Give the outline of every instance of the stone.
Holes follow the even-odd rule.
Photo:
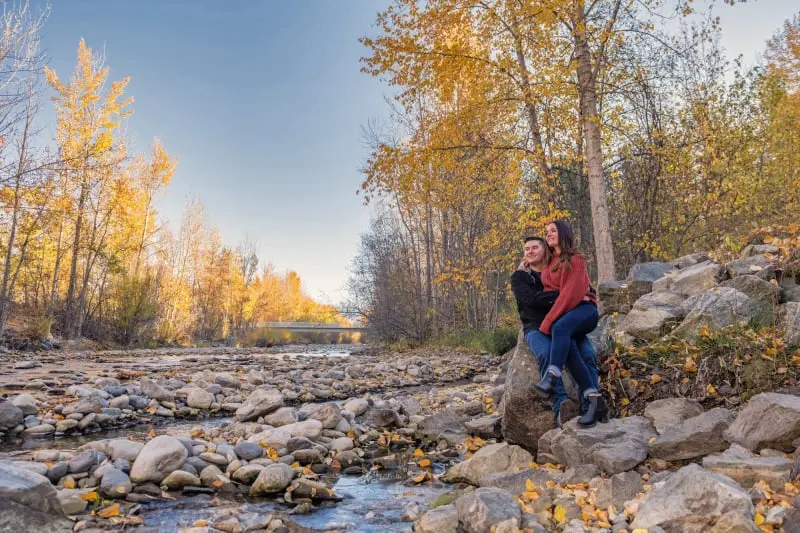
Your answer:
[[[328,445],[329,450],[334,451],[345,451],[354,449],[354,444],[353,440],[348,437],[339,437],[330,442]]]
[[[60,420],[56,423],[55,427],[55,431],[59,433],[65,433],[74,429],[80,425],[78,421],[71,419],[63,419],[65,420]]]
[[[744,259],[753,256],[769,254],[777,255],[780,250],[777,246],[765,244],[750,244],[745,247],[740,254],[740,258]]]
[[[634,499],[639,492],[643,490],[643,481],[641,475],[634,471],[618,473],[608,478],[598,478],[589,486],[596,489],[596,505],[603,510],[613,505],[618,509],[623,509],[626,501]]]
[[[322,423],[318,420],[310,419],[280,427],[282,431],[289,433],[293,437],[305,437],[312,440],[318,439],[321,435],[323,427]]]
[[[109,406],[113,408],[124,409],[130,409],[130,399],[127,394],[123,394],[114,398],[109,402]]]
[[[663,433],[666,428],[672,425],[679,424],[688,419],[702,414],[704,410],[701,404],[695,400],[686,398],[667,398],[650,402],[645,408],[644,415],[652,424],[658,433]]]
[[[198,476],[182,470],[176,470],[172,472],[165,478],[161,482],[161,486],[167,490],[181,490],[187,486],[200,486],[201,482]]]
[[[303,478],[293,480],[287,489],[285,497],[288,501],[305,498],[319,500],[325,500],[338,501],[342,499],[335,492],[335,491],[323,483]]]
[[[30,434],[43,435],[53,433],[55,432],[55,426],[48,424],[42,424],[25,429],[24,432],[26,434]]]
[[[463,424],[467,431],[472,435],[478,436],[485,439],[498,439],[502,437],[501,429],[502,421],[502,417],[498,414],[493,414],[467,421]]]
[[[458,516],[459,530],[465,533],[484,533],[490,531],[498,533],[511,533],[517,531],[521,518],[521,513],[518,501],[508,492],[495,488],[480,488],[472,492],[461,496],[455,503]]]
[[[246,439],[250,442],[257,443],[265,447],[271,447],[276,449],[284,448],[292,437],[290,433],[280,428],[268,428],[263,431],[252,435]]]
[[[265,467],[257,464],[248,464],[239,468],[233,472],[232,477],[237,482],[249,485],[253,484]]]
[[[768,280],[774,277],[774,267],[769,259],[762,254],[758,255],[753,255],[730,262],[725,267],[729,276],[733,278],[744,275],[754,275]]]
[[[123,472],[115,468],[110,468],[103,474],[100,486],[100,494],[106,498],[112,499],[115,498],[124,498],[132,491],[132,484],[130,478]]]
[[[649,340],[654,340],[668,333],[672,328],[684,318],[685,314],[683,306],[686,296],[671,292],[653,292],[644,295],[635,301],[630,310],[621,323],[619,330],[638,339]]]
[[[369,404],[368,400],[362,398],[358,398],[349,400],[344,404],[343,409],[348,411],[352,413],[356,416],[360,416],[369,408]]]
[[[670,263],[658,262],[647,262],[645,263],[639,263],[632,266],[626,278],[627,281],[645,281],[654,282],[661,278],[669,272],[676,268]]]
[[[262,457],[264,454],[264,449],[256,443],[247,442],[241,442],[235,445],[234,451],[240,459],[248,461]]]
[[[260,417],[268,414],[283,406],[284,400],[283,396],[279,391],[272,389],[255,389],[248,397],[244,403],[236,412],[235,416],[236,420],[241,422],[255,420]]]
[[[680,522],[686,522],[697,516],[708,518],[720,517],[725,514],[732,511],[752,520],[754,515],[754,508],[749,495],[730,478],[710,472],[695,464],[690,464],[677,471],[660,486],[654,487],[640,506],[631,527],[644,529],[669,524],[671,530],[682,531]]]
[[[145,445],[142,443],[125,439],[115,439],[108,442],[108,453],[112,460],[123,459],[134,462]]]
[[[417,423],[417,431],[424,436],[433,439],[438,439],[447,434],[462,435],[466,436],[464,424],[468,417],[456,409],[449,408],[425,417]]]
[[[495,472],[486,474],[481,478],[479,483],[481,487],[492,487],[499,488],[517,497],[528,490],[526,486],[528,480],[538,487],[545,487],[548,481],[552,481],[556,482],[560,481],[558,471],[541,468],[529,468],[516,472]]]
[[[69,460],[69,469],[72,474],[77,473],[88,472],[94,465],[99,463],[101,459],[98,455],[98,452],[94,450],[86,450]]]
[[[191,389],[187,396],[186,403],[189,407],[206,410],[210,408],[211,404],[214,403],[215,399],[214,395],[202,389],[196,387]]]
[[[673,335],[689,339],[693,339],[697,336],[699,329],[703,326],[716,330],[735,325],[744,325],[753,321],[761,323],[765,319],[764,312],[761,306],[742,292],[730,287],[718,287],[709,291],[699,293],[687,299],[684,303],[685,319],[672,331]]]
[[[672,282],[669,288],[671,291],[688,296],[692,296],[709,290],[717,285],[724,274],[724,267],[710,260],[694,264],[678,271],[672,277]]]
[[[470,458],[453,466],[442,478],[443,481],[468,483],[472,485],[478,485],[483,476],[490,473],[515,471],[522,468],[528,468],[533,459],[530,453],[518,446],[505,443],[498,443],[483,447]]]
[[[573,466],[584,464],[594,464],[609,476],[632,469],[646,459],[649,445],[648,440],[657,435],[647,418],[637,416],[632,416],[622,419],[612,419],[607,423],[598,424],[590,428],[580,427],[574,419],[566,423],[563,430],[553,434],[548,445],[557,462],[564,465]]]
[[[38,413],[38,404],[35,398],[31,394],[26,393],[16,396],[11,402],[22,411],[24,416],[35,415]]]
[[[159,435],[145,444],[132,466],[130,478],[136,483],[151,481],[158,484],[170,473],[180,468],[188,456],[187,450],[181,441],[176,438],[165,435]]]
[[[308,415],[308,419],[321,421],[323,429],[332,429],[337,426],[342,417],[338,405],[330,403],[316,405],[311,409]]]
[[[788,346],[800,346],[800,302],[792,301],[794,302],[788,302],[782,306],[782,310],[783,324],[785,329],[785,333],[783,339],[784,343]]]
[[[0,462],[0,526],[4,531],[11,532],[59,533],[72,530],[72,522],[67,519],[55,488],[46,477],[15,466],[7,462]]]
[[[414,533],[458,533],[458,525],[459,523],[458,512],[454,503],[445,505],[429,510],[418,520],[414,523]]]
[[[58,461],[48,468],[46,475],[47,478],[54,484],[58,483],[58,481],[69,473],[69,466],[67,462],[63,461]]]
[[[540,379],[539,369],[536,359],[528,347],[520,330],[516,347],[508,363],[505,388],[502,401],[502,414],[501,431],[506,442],[519,445],[532,453],[536,452],[539,438],[554,426],[554,419],[550,402],[539,397],[531,387],[532,383],[538,383]],[[564,372],[563,382],[569,397],[577,401],[577,389],[568,372]]]
[[[295,423],[299,421],[297,409],[293,407],[281,407],[274,412],[264,417],[264,422],[269,425],[275,427],[279,427],[290,424]]]
[[[622,314],[629,312],[636,301],[642,296],[651,292],[652,288],[652,281],[617,280],[598,284],[598,295],[600,304],[599,309],[601,314],[621,313]]]
[[[792,395],[769,392],[753,396],[737,416],[725,434],[725,438],[732,443],[736,443],[750,450],[759,450],[766,447],[788,452],[795,450],[792,442],[800,436],[800,397]]]
[[[82,490],[70,489],[63,489],[58,491],[58,495],[57,495],[63,511],[67,515],[75,515],[85,512],[89,502],[81,498],[83,492]]]
[[[728,444],[723,435],[734,419],[733,413],[724,408],[716,408],[688,419],[681,423],[669,426],[650,444],[649,453],[650,457],[672,461],[691,459],[727,449]]]
[[[152,380],[146,377],[142,377],[140,381],[140,385],[142,392],[146,397],[160,401],[174,401],[174,393],[168,390]]]
[[[277,463],[264,467],[250,488],[250,495],[255,496],[280,492],[287,488],[294,477],[294,472],[290,466],[282,463]]]
[[[770,316],[779,303],[781,295],[781,290],[779,286],[756,276],[750,275],[742,275],[723,282],[720,285],[724,287],[730,287],[738,290],[760,304],[765,315]]]
[[[394,409],[388,408],[379,408],[371,405],[359,418],[359,421],[363,424],[378,428],[383,428],[402,427],[402,421],[399,415]]]
[[[14,428],[19,425],[22,424],[25,416],[23,410],[16,406],[12,402],[0,400],[0,431],[7,431]]]
[[[792,476],[793,462],[785,457],[771,456],[765,456],[757,457],[749,450],[734,443],[730,448],[721,454],[711,455],[703,459],[703,467],[708,470],[728,477],[734,480],[745,489],[749,489],[759,481],[764,480],[773,490],[782,490],[785,484],[791,480]]]

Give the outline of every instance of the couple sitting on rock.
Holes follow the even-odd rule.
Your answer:
[[[595,351],[587,336],[598,324],[597,296],[591,287],[585,260],[575,247],[572,228],[565,221],[557,220],[547,225],[545,237],[526,237],[524,245],[524,258],[511,277],[511,286],[516,299],[526,341],[537,360],[542,379],[531,386],[540,396],[552,398],[555,419],[560,428],[565,421],[561,416],[561,405],[568,398],[561,377],[565,365],[580,388],[581,400],[581,415],[577,422],[584,426],[593,426],[597,421],[606,422],[608,417],[608,408],[599,390],[599,379]]]

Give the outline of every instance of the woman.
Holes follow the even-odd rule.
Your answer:
[[[575,247],[572,229],[565,221],[557,220],[548,224],[545,239],[554,253],[550,263],[542,272],[541,277],[545,291],[559,291],[558,297],[539,327],[539,331],[551,337],[551,348],[549,365],[542,380],[534,386],[541,395],[548,396],[553,393],[560,380],[565,363],[588,401],[588,410],[579,418],[578,423],[585,426],[593,425],[598,421],[607,421],[608,408],[602,396],[592,382],[591,377],[583,365],[571,364],[572,358],[568,358],[571,342],[587,335],[596,327],[599,319],[596,296],[591,290],[585,259]]]
[[[539,331],[539,327],[544,318],[555,302],[558,292],[544,292],[540,276],[541,271],[550,263],[551,253],[545,239],[537,236],[525,237],[523,248],[524,257],[518,268],[510,277],[511,287],[515,297],[526,343],[536,358],[542,379],[549,364],[551,347],[551,338]],[[596,362],[596,352],[587,337],[581,337],[578,343],[572,341],[568,358],[579,358],[584,364],[592,379],[592,384],[596,388],[598,384],[598,372]],[[555,421],[558,427],[563,427],[560,407],[567,398],[567,393],[560,383],[555,386],[552,398],[552,405]],[[585,413],[589,405],[588,399],[581,397],[581,414]]]

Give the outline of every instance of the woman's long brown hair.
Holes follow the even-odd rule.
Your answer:
[[[560,255],[558,261],[552,270],[557,272],[563,265],[566,272],[571,269],[571,261],[574,255],[581,256],[581,253],[575,245],[574,240],[574,233],[570,224],[563,220],[557,220],[550,222],[556,226],[558,233],[558,245],[560,249]]]

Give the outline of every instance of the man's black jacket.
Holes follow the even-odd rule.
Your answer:
[[[551,291],[545,292],[538,272],[517,270],[510,277],[511,287],[517,302],[518,310],[525,334],[533,330],[537,330],[558,296],[558,291]]]

